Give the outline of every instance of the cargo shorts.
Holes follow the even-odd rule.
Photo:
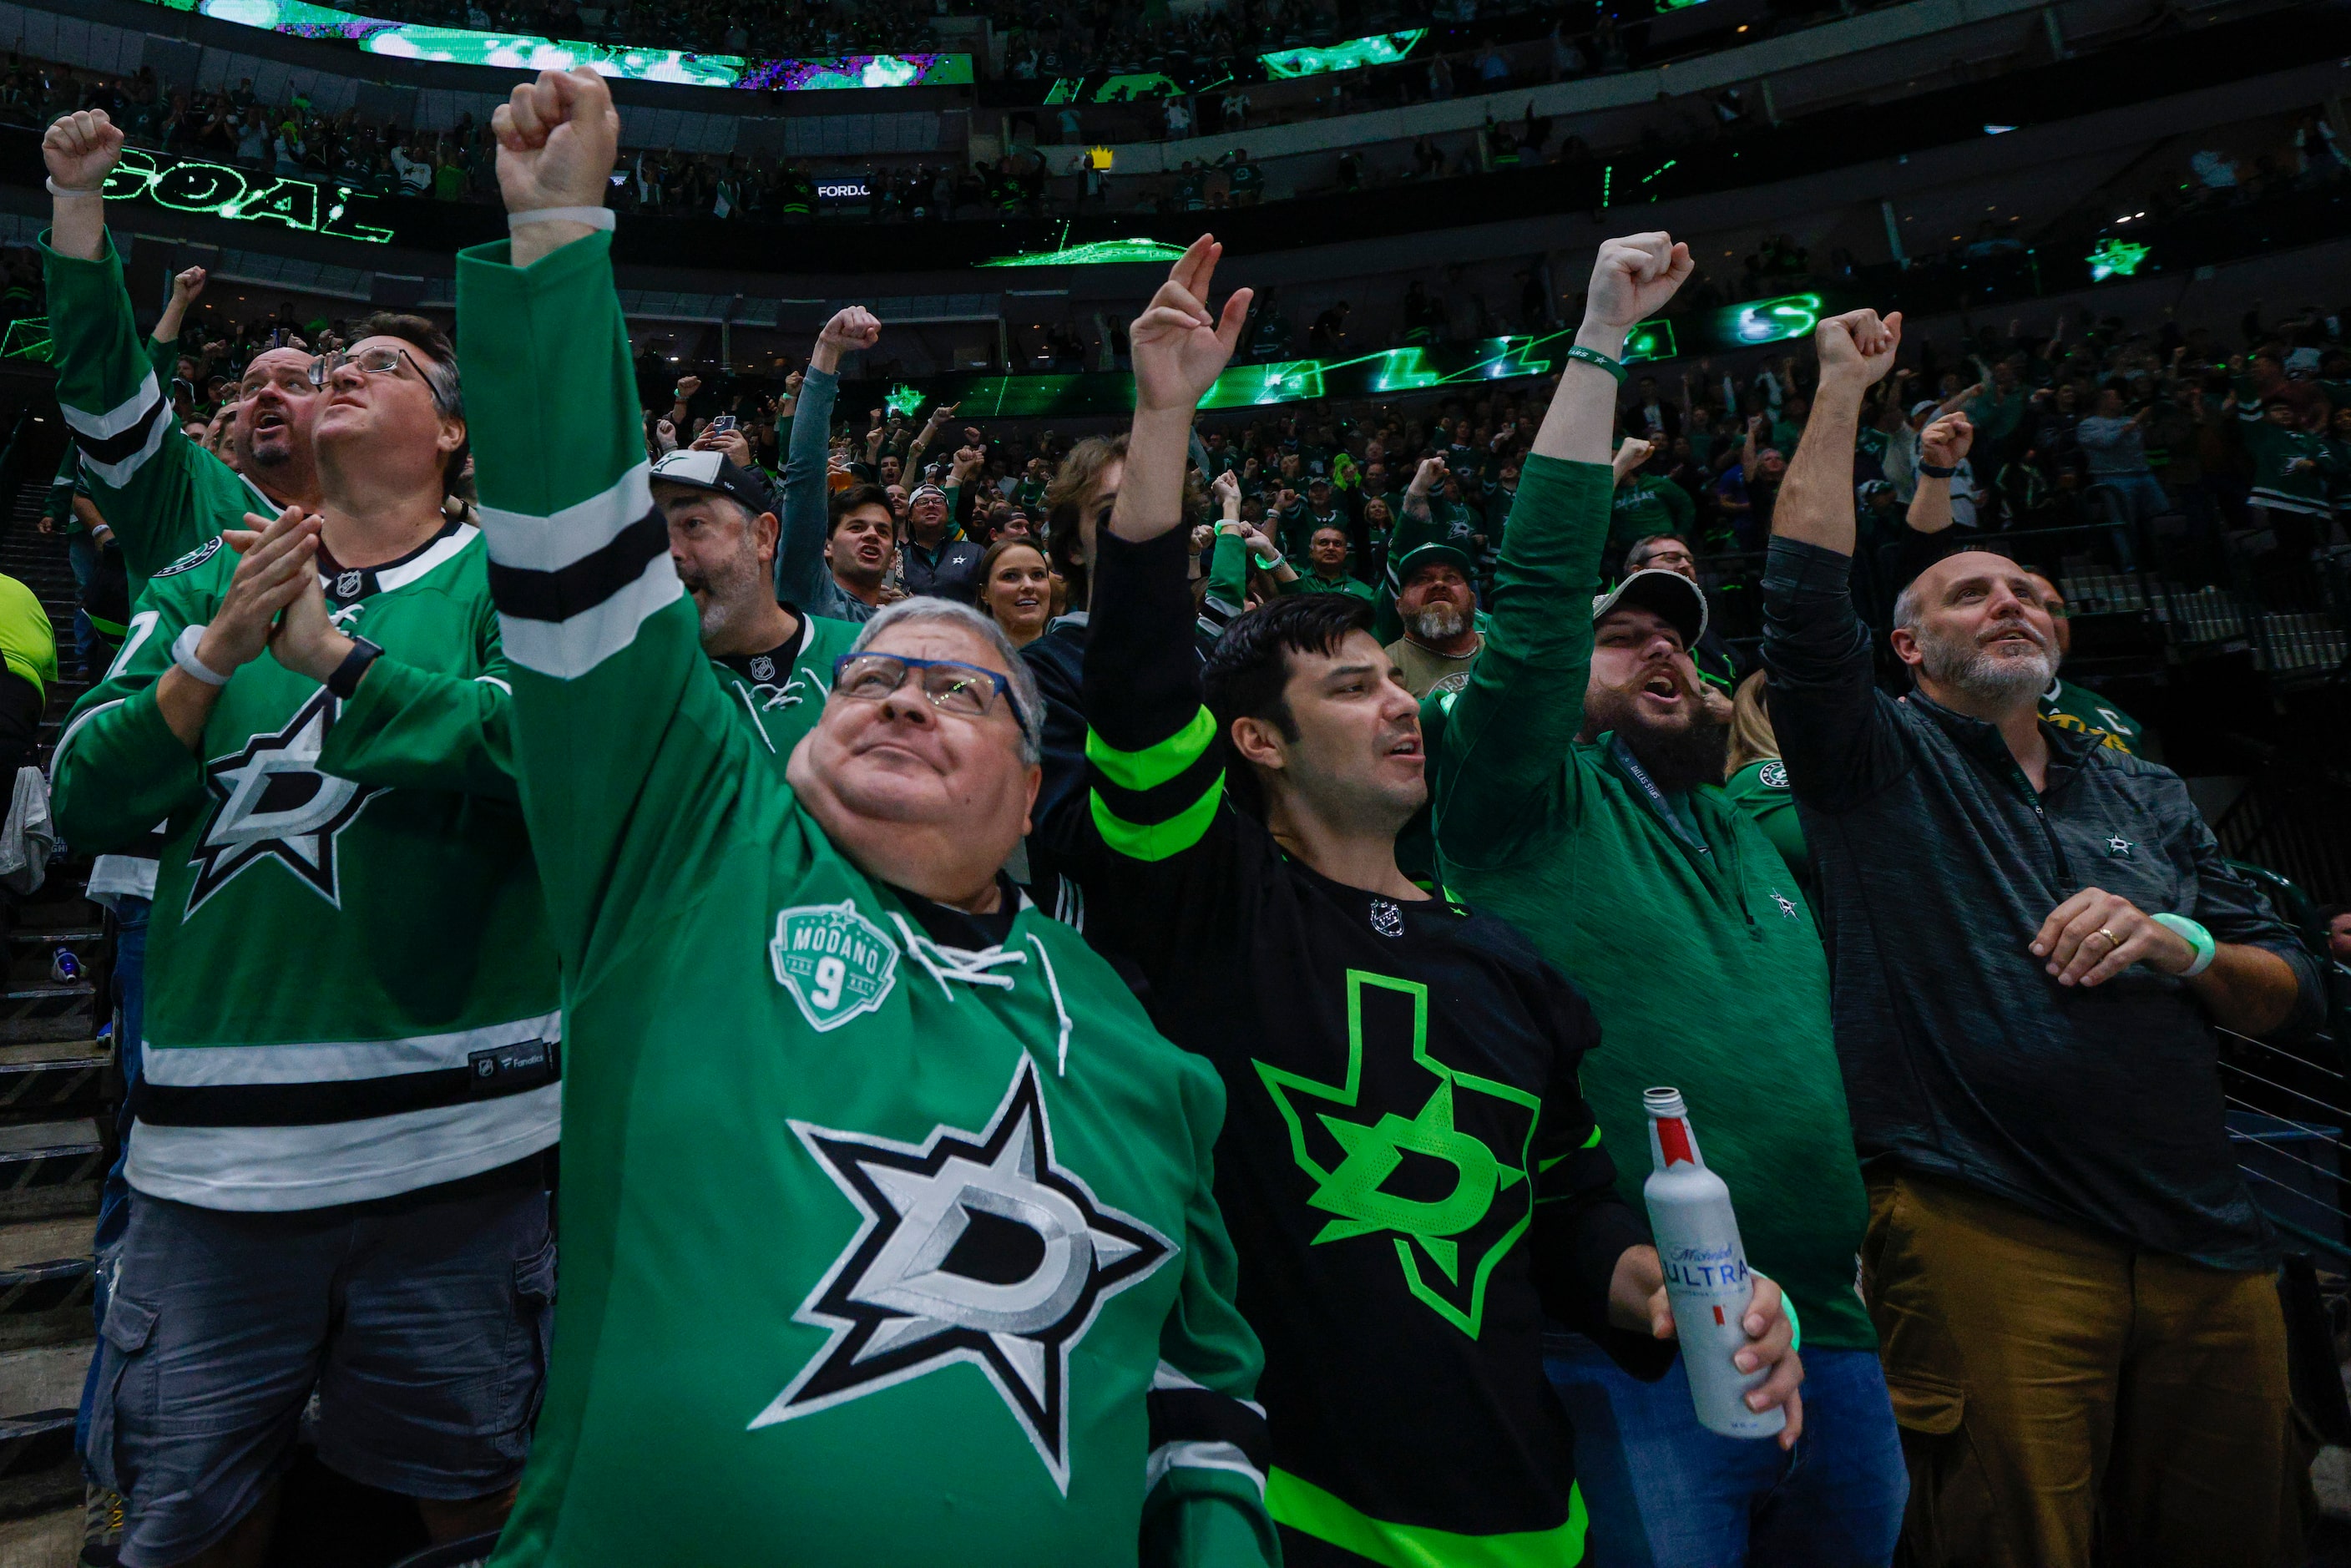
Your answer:
[[[556,1269],[547,1193],[534,1180],[456,1184],[446,1196],[297,1212],[225,1212],[135,1194],[98,1343],[88,1462],[96,1480],[126,1498],[123,1568],[172,1568],[223,1539],[293,1463],[296,1436],[315,1392],[318,1458],[346,1477],[410,1497],[456,1501],[491,1494],[518,1479],[545,1381]]]

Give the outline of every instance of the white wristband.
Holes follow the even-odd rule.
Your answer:
[[[562,206],[508,213],[509,229],[529,224],[560,221],[580,223],[592,228],[612,231],[616,228],[616,214],[611,209],[600,206]]]
[[[214,688],[227,685],[232,676],[214,672],[197,657],[196,648],[207,626],[200,624],[191,624],[183,629],[172,646],[172,656],[176,666],[193,678]]]
[[[53,177],[47,177],[45,182],[49,192],[55,196],[60,197],[79,196],[102,196],[104,193],[103,183],[94,187],[60,186]]]

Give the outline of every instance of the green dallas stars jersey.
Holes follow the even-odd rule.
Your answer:
[[[650,494],[608,238],[591,235],[519,271],[498,245],[460,257],[459,314],[493,576],[514,675],[517,770],[568,984],[563,1312],[530,1465],[496,1561],[501,1568],[693,1568],[789,1563],[796,1568],[923,1568],[929,1564],[1261,1564],[1278,1559],[1262,1504],[1257,1343],[1231,1304],[1233,1266],[1209,1174],[1224,1093],[1207,1065],[1161,1040],[1113,971],[1071,931],[1023,904],[988,941],[959,943],[932,930],[937,909],[865,877],[799,805],[705,659]]]
[[[55,759],[57,821],[71,842],[102,852],[134,842],[166,821],[148,954],[144,1072],[126,1176],[139,1192],[219,1209],[304,1209],[394,1195],[510,1164],[555,1143],[559,1120],[557,978],[538,878],[507,764],[506,672],[477,530],[455,525],[404,560],[341,574],[329,602],[340,626],[385,648],[347,704],[263,653],[224,687],[195,754],[171,735],[153,691],[183,628],[207,622],[225,595],[237,558],[216,538],[154,576],[115,665],[70,716]]]
[[[849,651],[862,629],[858,624],[809,614],[791,607],[799,627],[788,642],[761,654],[714,656],[708,661],[739,714],[760,742],[760,753],[780,776],[796,744],[820,719],[831,685],[833,663]]]
[[[2085,734],[2105,747],[2136,756],[2143,743],[2143,727],[2106,697],[2059,677],[2053,678],[2050,686],[2042,695],[2038,705],[2041,716],[2060,727]]]
[[[49,249],[46,230],[41,237],[61,412],[81,454],[81,474],[122,547],[134,605],[154,572],[229,528],[242,527],[246,512],[274,517],[279,505],[185,435],[152,363],[152,340],[137,332],[119,257],[108,237],[104,255],[94,262],[65,257]]]
[[[1241,1259],[1240,1307],[1267,1346],[1264,1399],[1274,1447],[1268,1496],[1290,1568],[1360,1563],[1448,1568],[1562,1568],[1581,1560],[1585,1518],[1573,1481],[1573,1437],[1542,1372],[1541,1337],[1546,1311],[1613,1345],[1640,1375],[1663,1373],[1673,1347],[1608,1331],[1605,1296],[1617,1257],[1646,1236],[1614,1189],[1616,1172],[1578,1086],[1578,1066],[1599,1034],[1582,996],[1511,927],[1443,900],[1400,902],[1333,883],[1281,853],[1262,824],[1225,800],[1218,728],[1201,702],[1181,531],[1134,546],[1102,531],[1085,668],[1092,839],[1079,857],[1088,939],[1143,971],[1159,1027],[1218,1066],[1230,1101],[1217,1155],[1218,1197]]]

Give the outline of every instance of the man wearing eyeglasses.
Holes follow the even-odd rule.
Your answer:
[[[607,86],[588,71],[543,74],[497,110],[498,174],[515,238],[461,256],[458,280],[501,624],[514,665],[516,764],[567,982],[566,1313],[531,1462],[495,1563],[618,1568],[693,1561],[928,1568],[986,1563],[1258,1568],[1279,1558],[1263,1509],[1257,1343],[1232,1306],[1231,1251],[1209,1189],[1224,1095],[1207,1064],[1161,1040],[1109,964],[1023,899],[1003,873],[1036,798],[1041,702],[1004,633],[969,606],[916,597],[876,613],[835,671],[831,697],[778,778],[709,665],[651,489],[601,199],[620,132]]]
[[[78,845],[117,852],[164,823],[153,904],[141,1083],[124,1175],[134,1195],[104,1309],[85,1456],[96,1482],[124,1494],[126,1568],[260,1562],[275,1521],[274,1490],[315,1386],[319,1458],[352,1479],[415,1499],[436,1541],[496,1528],[511,1499],[538,1400],[554,1264],[542,1155],[559,1133],[560,1014],[543,897],[511,770],[508,679],[479,530],[443,511],[469,449],[455,353],[438,329],[418,318],[378,317],[349,351],[308,362],[320,506],[255,516],[153,573],[114,668],[71,716],[55,760],[57,818]]]

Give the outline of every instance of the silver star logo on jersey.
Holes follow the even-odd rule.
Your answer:
[[[2105,841],[2110,856],[2116,858],[2132,858],[2133,842],[2118,834],[2112,836]]]
[[[1174,1244],[1142,1221],[1098,1203],[1083,1182],[1057,1163],[1035,1064],[1024,1056],[988,1125],[977,1134],[938,1125],[920,1146],[792,1121],[793,1131],[864,1218],[846,1249],[794,1313],[794,1321],[832,1331],[828,1343],[749,1425],[750,1430],[821,1411],[958,1364],[976,1365],[995,1387],[1065,1496],[1069,1485],[1066,1391],[1071,1354],[1109,1297],[1143,1281],[1176,1252]]]
[[[339,705],[331,695],[322,687],[277,732],[254,735],[240,752],[206,764],[207,787],[218,802],[197,841],[190,863],[196,871],[186,908],[189,915],[240,873],[264,859],[275,859],[340,909],[336,866],[336,840],[369,800],[384,791],[319,772],[316,766]]]

